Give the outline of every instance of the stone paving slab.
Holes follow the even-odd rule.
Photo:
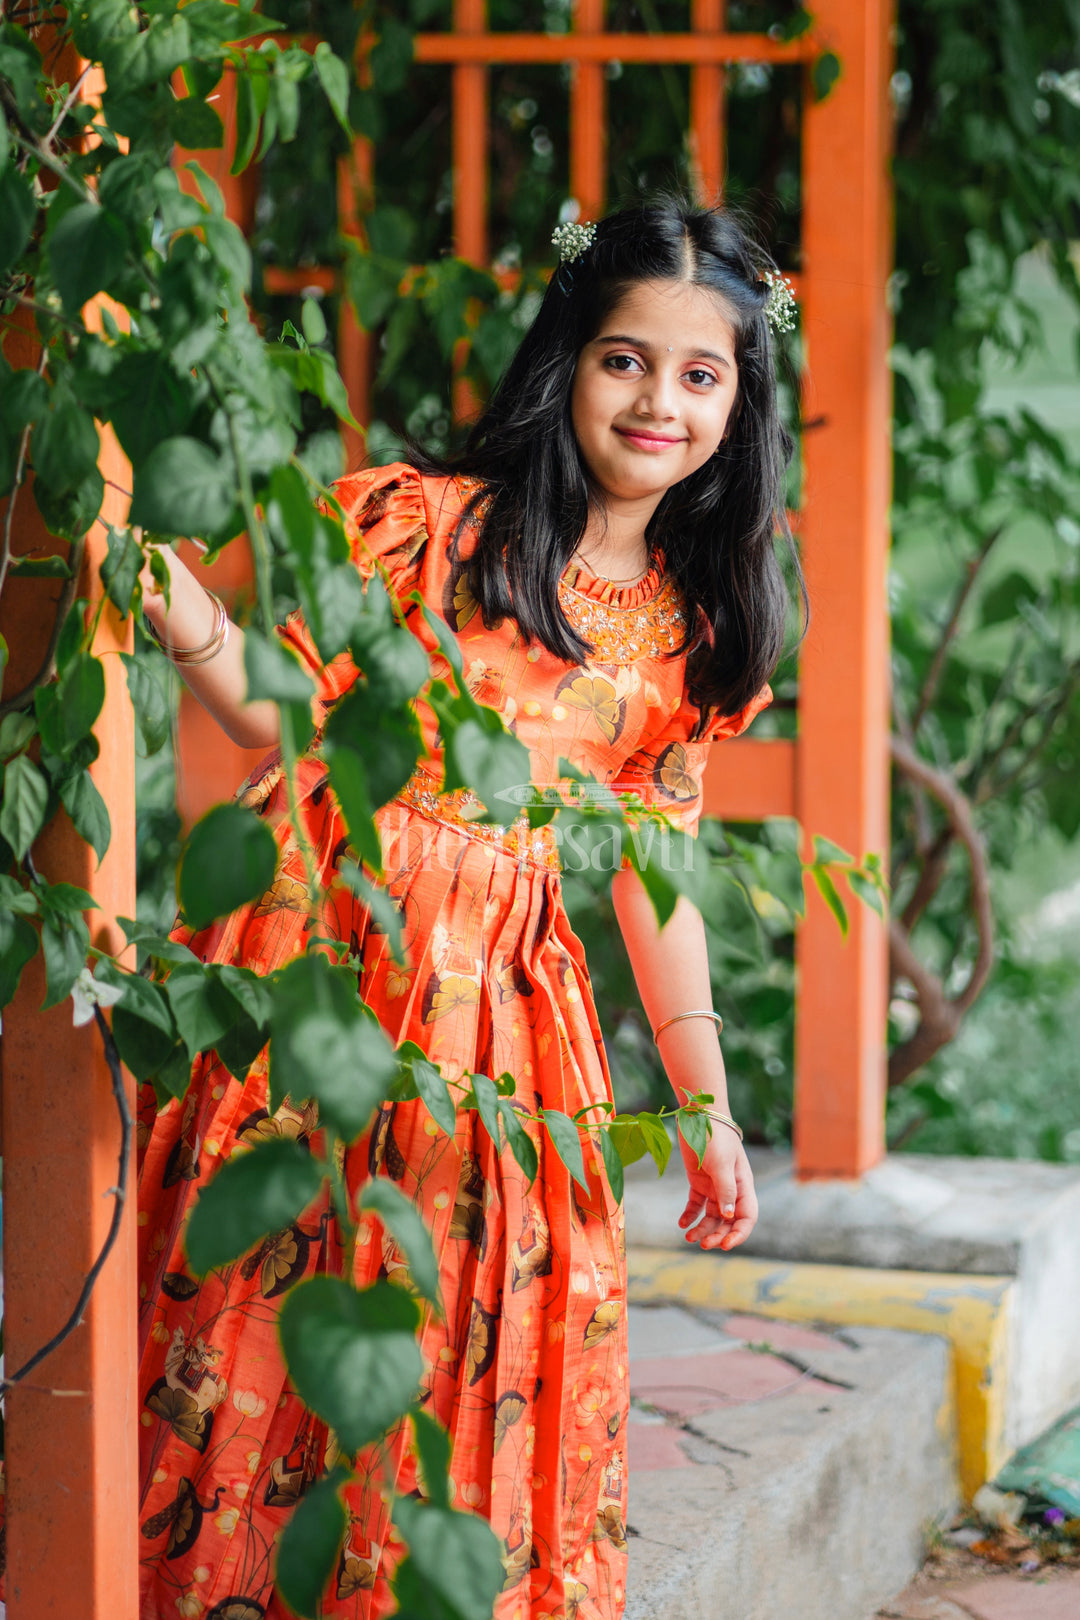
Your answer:
[[[959,1582],[939,1583],[936,1590],[922,1578],[899,1596],[879,1609],[873,1620],[1080,1620],[1080,1570],[1049,1570],[1033,1575],[993,1572]]]
[[[860,1620],[918,1569],[927,1522],[951,1509],[955,1499],[948,1354],[942,1339],[883,1329],[824,1330],[749,1314],[663,1305],[630,1307],[631,1414],[627,1437],[630,1474],[628,1620]]]

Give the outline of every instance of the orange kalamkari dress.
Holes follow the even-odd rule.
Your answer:
[[[373,1130],[347,1153],[350,1187],[375,1174],[391,1177],[415,1200],[435,1237],[446,1316],[423,1318],[424,1395],[452,1437],[452,1499],[488,1517],[503,1545],[505,1573],[497,1620],[616,1620],[624,1605],[627,1369],[623,1215],[611,1196],[596,1141],[582,1137],[590,1191],[585,1197],[533,1126],[541,1169],[531,1189],[508,1152],[499,1157],[473,1114],[460,1114],[455,1138],[444,1136],[419,1100],[385,1106]],[[246,1258],[197,1281],[186,1267],[183,1224],[203,1184],[232,1152],[279,1133],[305,1139],[318,1129],[314,1108],[300,1097],[268,1114],[265,1057],[241,1085],[210,1052],[196,1062],[188,1096],[157,1113],[148,1087],[140,1120],[141,1486],[141,1620],[278,1620],[287,1613],[272,1589],[275,1542],[302,1492],[322,1472],[334,1441],[288,1385],[275,1329],[282,1293],[304,1275],[343,1272],[343,1244],[326,1198]],[[442,770],[434,715],[419,703],[426,753],[407,788],[378,814],[388,892],[402,915],[408,962],[400,966],[367,910],[335,874],[348,837],[316,749],[299,763],[299,798],[324,893],[324,925],[362,964],[360,991],[395,1041],[415,1040],[452,1080],[466,1071],[515,1075],[518,1100],[573,1113],[612,1094],[584,953],[563,909],[558,849],[551,831],[469,825],[470,794],[438,795]],[[684,612],[678,588],[657,563],[639,584],[620,589],[571,564],[559,585],[564,611],[596,649],[587,663],[573,666],[522,642],[512,619],[489,631],[448,548],[469,489],[398,464],[345,479],[336,490],[349,516],[357,566],[369,578],[379,557],[400,596],[415,588],[458,638],[470,690],[499,711],[530,752],[534,783],[555,783],[559,757],[660,807],[680,826],[695,831],[709,741],[742,731],[769,694],[690,740],[701,716],[684,692],[684,659],[663,657],[681,638]],[[307,919],[302,860],[287,824],[280,758],[272,754],[240,794],[273,826],[282,853],[274,886],[259,900],[187,941],[201,958],[270,972],[304,950]],[[400,1554],[385,1496],[417,1487],[415,1458],[400,1434],[380,1475],[373,1455],[361,1458],[361,1482],[347,1490],[348,1537],[327,1591],[324,1615],[372,1620],[394,1609],[387,1578]],[[353,1277],[358,1286],[405,1270],[402,1257],[374,1215],[364,1217]],[[296,615],[281,630],[318,679],[321,702],[330,706],[357,677],[347,654],[325,667]],[[409,624],[431,652],[437,644],[414,603]]]

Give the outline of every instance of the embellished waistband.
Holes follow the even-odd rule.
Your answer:
[[[555,872],[562,870],[558,841],[551,824],[531,829],[524,810],[508,825],[480,822],[474,819],[484,806],[470,788],[442,792],[434,775],[419,766],[392,802],[404,805],[429,819],[451,828],[456,832],[509,855],[517,861]]]

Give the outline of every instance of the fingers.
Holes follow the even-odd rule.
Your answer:
[[[686,1227],[693,1221],[705,1210],[707,1200],[705,1194],[691,1185],[687,1203],[678,1221],[679,1227]]]

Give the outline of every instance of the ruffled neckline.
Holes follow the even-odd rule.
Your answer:
[[[659,591],[665,576],[665,559],[662,552],[657,552],[650,567],[643,577],[635,583],[620,586],[603,579],[592,571],[583,560],[571,562],[563,573],[561,583],[579,595],[598,602],[622,609],[636,608],[650,602]]]

